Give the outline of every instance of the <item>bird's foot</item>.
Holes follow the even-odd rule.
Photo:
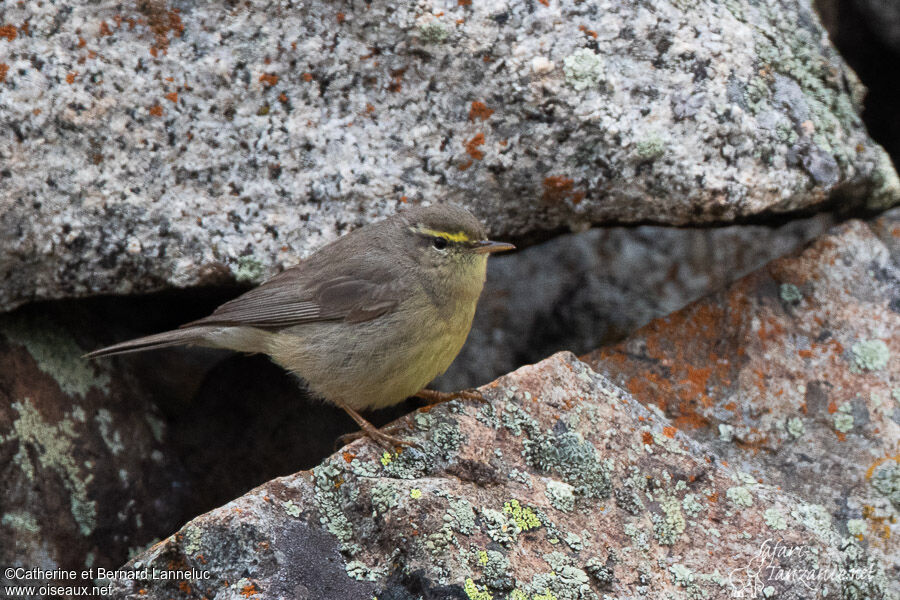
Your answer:
[[[462,390],[454,392],[443,392],[427,389],[422,389],[414,395],[427,401],[429,406],[435,405],[458,399],[462,399],[487,403],[488,401],[481,392],[475,389]]]
[[[418,443],[402,439],[391,434],[402,429],[404,424],[400,422],[394,423],[387,426],[380,430],[371,425],[366,422],[367,426],[360,424],[362,430],[343,435],[338,438],[336,443],[340,447],[348,444],[356,440],[364,437],[368,437],[385,450],[392,453],[396,447],[413,447],[421,449],[421,447]]]

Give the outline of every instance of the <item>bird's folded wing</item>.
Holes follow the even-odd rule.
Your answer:
[[[318,321],[343,320],[350,322],[362,322],[376,318],[394,309],[401,299],[391,278],[386,274],[362,273],[354,276],[343,275],[309,285],[304,285],[300,278],[289,270],[271,279],[260,286],[220,306],[210,316],[181,326],[188,327],[207,325],[249,326],[264,328],[280,328]]]

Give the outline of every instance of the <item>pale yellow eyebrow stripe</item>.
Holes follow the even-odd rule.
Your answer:
[[[414,231],[430,236],[443,238],[451,242],[468,242],[472,240],[462,231],[454,233],[435,230],[423,227],[417,227]]]

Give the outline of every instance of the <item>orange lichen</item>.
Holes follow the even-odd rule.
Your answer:
[[[0,83],[2,83],[6,81],[7,74],[9,70],[9,65],[5,63],[0,63]]]
[[[18,34],[17,28],[13,25],[9,24],[4,25],[0,26],[0,38],[6,37],[9,42],[14,41]]]
[[[356,454],[346,451],[342,452],[342,457],[347,463],[351,463],[354,458],[356,458]]]
[[[277,75],[273,74],[267,74],[269,73],[260,75],[259,81],[270,87],[276,85],[279,79]]]
[[[165,98],[174,103],[177,103],[178,99],[178,93],[176,92],[172,92],[170,93],[165,95]]]
[[[150,50],[153,57],[157,56],[159,51],[166,53],[170,42],[170,34],[174,37],[182,37],[185,28],[180,16],[178,9],[166,10],[165,0],[138,0],[138,8],[147,18],[147,23],[154,36],[154,43]]]
[[[472,0],[458,0],[458,6],[469,6],[472,4]]]
[[[543,181],[543,187],[544,189],[542,199],[548,203],[556,203],[568,200],[577,205],[582,201],[585,195],[584,192],[574,190],[574,181],[564,176],[548,176]]]
[[[77,45],[78,48],[82,48],[86,46],[86,42],[83,37],[79,37]]]
[[[280,102],[285,103],[289,100],[288,99],[287,95],[283,92],[279,94],[278,99]]]
[[[667,437],[671,439],[674,438],[677,432],[677,427],[667,426],[663,428],[663,434]]]
[[[112,36],[112,32],[108,25],[105,21],[102,21],[100,25],[99,32],[99,36],[102,37]]]
[[[549,6],[549,0],[538,0],[541,4],[545,6]]]
[[[592,37],[596,39],[598,35],[596,31],[587,29],[587,27],[583,25],[579,25],[579,30]]]
[[[343,24],[346,18],[346,17],[345,13],[339,11],[336,15],[336,19],[338,23],[339,24]]]
[[[468,118],[470,122],[475,120],[476,118],[485,121],[495,112],[493,110],[488,108],[485,103],[478,101],[473,101],[469,113]]]
[[[644,445],[652,445],[654,441],[652,434],[649,432],[646,431],[642,432],[642,440]]]
[[[484,157],[484,153],[478,148],[485,144],[485,137],[483,133],[478,133],[465,144],[466,153],[475,160],[480,160]]]
[[[247,598],[258,595],[260,593],[253,583],[249,583],[251,584],[246,585],[241,589],[240,593],[243,597]]]
[[[150,107],[149,110],[150,115],[157,117],[161,117],[163,114],[163,108],[161,105],[157,104]]]
[[[302,74],[302,77],[304,81],[309,82],[313,80],[313,76],[312,73],[306,72]]]
[[[77,75],[77,72],[69,72],[66,76],[66,82],[69,84],[73,84]]]

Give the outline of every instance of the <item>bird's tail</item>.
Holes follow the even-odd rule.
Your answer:
[[[84,355],[84,358],[94,358],[142,351],[181,345],[193,345],[201,343],[211,328],[207,327],[190,327],[192,328],[179,329],[138,338],[113,345],[93,351]]]

